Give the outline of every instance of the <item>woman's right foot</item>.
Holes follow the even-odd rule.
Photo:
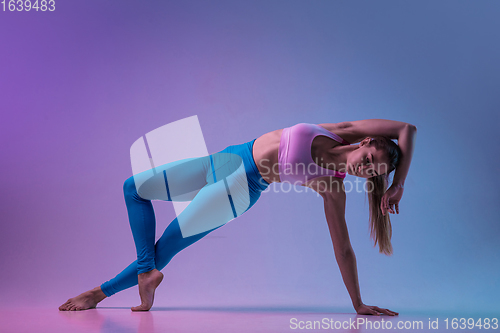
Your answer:
[[[138,279],[139,292],[141,300],[141,305],[131,308],[132,311],[149,311],[153,304],[154,300],[154,294],[156,289],[161,282],[163,278],[163,273],[156,269],[154,269],[148,272],[139,274]]]
[[[59,311],[75,311],[84,310],[88,309],[95,308],[97,304],[107,296],[104,294],[99,286],[91,290],[85,292],[73,298],[68,299],[66,302],[59,307]]]

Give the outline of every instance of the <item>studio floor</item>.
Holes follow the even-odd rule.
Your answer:
[[[445,316],[417,315],[401,314],[397,317],[379,316],[362,316],[350,313],[312,311],[306,308],[302,309],[234,307],[208,307],[170,308],[154,307],[148,312],[133,312],[127,307],[99,307],[90,310],[69,312],[60,311],[56,308],[0,308],[0,332],[5,333],[29,332],[72,333],[111,333],[118,332],[122,333],[209,332],[223,333],[228,332],[291,332],[295,331],[320,332],[326,331],[343,332],[381,332],[385,331],[428,332],[440,332],[457,331],[450,326],[452,318],[448,316],[448,329],[446,325]],[[473,328],[465,330],[469,332],[484,331]]]

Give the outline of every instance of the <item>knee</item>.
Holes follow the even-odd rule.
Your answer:
[[[123,191],[125,195],[134,195],[132,194],[136,193],[136,188],[133,175],[127,179],[125,181],[123,185]]]
[[[159,247],[163,249],[173,250],[181,247],[185,240],[182,235],[178,221],[178,218],[175,218],[168,226],[156,244]]]

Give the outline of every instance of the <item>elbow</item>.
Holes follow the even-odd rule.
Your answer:
[[[408,127],[411,131],[415,132],[417,131],[417,127],[415,125],[408,123],[406,125],[407,129]]]
[[[354,252],[351,246],[349,245],[350,246],[345,246],[335,249],[335,254],[337,261],[344,261],[345,259],[349,259],[354,257]]]

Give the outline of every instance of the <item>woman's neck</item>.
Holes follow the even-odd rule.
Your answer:
[[[329,154],[332,162],[336,167],[340,169],[340,171],[345,172],[347,173],[346,166],[347,168],[347,163],[348,155],[359,147],[359,144],[352,144],[350,145],[339,145],[334,147],[328,151]],[[344,171],[341,170],[344,169]]]

